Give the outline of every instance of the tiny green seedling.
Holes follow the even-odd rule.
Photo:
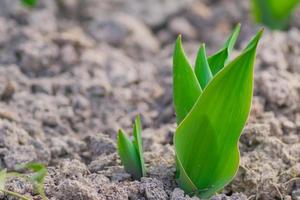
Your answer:
[[[131,174],[134,179],[140,179],[141,177],[146,175],[146,170],[144,162],[142,145],[142,141],[141,134],[142,130],[140,116],[137,116],[134,123],[133,128],[133,140],[130,140],[126,133],[125,134],[123,130],[119,130],[118,135],[118,144],[117,142],[119,156],[126,171]]]
[[[239,160],[238,141],[249,114],[253,91],[253,82],[254,64],[257,44],[262,34],[262,30],[257,33],[238,57],[232,61],[228,62],[229,57],[238,36],[240,29],[239,24],[225,43],[222,49],[215,54],[207,58],[204,45],[200,46],[196,60],[195,68],[193,69],[186,56],[182,47],[180,35],[177,39],[173,56],[173,95],[174,104],[178,126],[175,133],[174,140],[176,159],[176,167],[177,169],[176,178],[179,185],[183,190],[189,194],[197,195],[202,198],[208,198],[217,192],[232,180],[236,173],[239,165]]]
[[[19,165],[15,168],[18,170],[22,170],[25,169],[29,170],[33,172],[29,177],[29,178],[26,179],[31,182],[37,192],[41,196],[43,200],[47,200],[47,198],[44,191],[44,184],[45,178],[47,174],[47,170],[45,166],[43,164],[39,163],[28,163],[26,164]]]
[[[17,171],[25,169],[31,170],[34,173],[31,173],[28,177],[28,175],[16,172],[7,172],[7,170],[3,168],[0,172],[0,191],[7,194],[18,198],[24,200],[30,200],[30,198],[12,191],[5,189],[5,185],[7,178],[9,178],[18,177],[30,182],[34,187],[36,191],[40,196],[43,200],[47,200],[47,198],[44,191],[44,181],[45,177],[47,174],[47,170],[45,166],[39,163],[26,163],[28,164],[24,164],[16,166]]]
[[[299,0],[251,0],[252,12],[253,15],[256,21],[265,25],[272,29],[285,29],[287,28],[290,17],[291,14],[293,10],[300,2]]]

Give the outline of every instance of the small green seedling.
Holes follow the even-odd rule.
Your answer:
[[[287,28],[290,17],[291,14],[293,10],[300,2],[299,0],[251,0],[252,12],[253,15],[256,21],[265,25],[272,29],[285,29]]]
[[[176,167],[177,169],[176,178],[179,185],[183,190],[189,194],[193,194],[205,199],[208,198],[220,190],[233,179],[237,171],[239,164],[239,160],[238,141],[249,114],[253,92],[253,84],[254,64],[257,44],[262,34],[262,30],[257,33],[238,57],[228,63],[229,57],[238,36],[240,29],[239,24],[225,43],[222,49],[215,54],[207,58],[204,45],[200,46],[196,60],[195,68],[193,69],[186,56],[182,47],[180,35],[177,39],[173,56],[173,94],[174,104],[178,126],[175,133],[174,140],[176,159]]]
[[[18,170],[21,170],[26,169],[34,172],[26,179],[29,180],[34,187],[37,192],[41,196],[43,200],[46,200],[47,198],[44,191],[44,184],[45,178],[47,174],[47,170],[45,166],[43,164],[39,163],[29,163],[25,164],[19,165],[15,168]]]
[[[26,163],[28,164],[24,164],[16,166],[17,171],[25,169],[30,170],[33,172],[29,175],[24,174],[16,172],[9,172],[8,173],[6,169],[1,170],[0,173],[0,191],[7,194],[18,198],[24,200],[30,200],[30,198],[12,191],[5,189],[5,185],[7,178],[9,178],[18,177],[30,182],[34,187],[36,191],[40,196],[43,200],[47,200],[47,198],[44,191],[44,181],[45,177],[47,174],[47,170],[45,166],[39,163]]]
[[[125,134],[123,130],[119,130],[118,135],[118,143],[117,143],[119,155],[126,171],[131,174],[134,179],[140,179],[141,177],[146,175],[146,170],[144,162],[142,145],[142,141],[141,134],[142,130],[140,116],[137,116],[134,123],[133,128],[133,140],[130,140],[126,133]]]
[[[30,7],[34,7],[38,4],[38,0],[21,0],[21,3],[25,6]]]

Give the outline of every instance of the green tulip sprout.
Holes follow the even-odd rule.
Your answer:
[[[240,25],[238,25],[225,43],[223,48],[215,54],[209,57],[206,56],[204,44],[200,46],[196,60],[195,68],[193,69],[186,56],[182,47],[180,35],[177,39],[173,56],[173,92],[174,104],[178,126],[175,133],[174,140],[176,159],[176,167],[177,169],[176,178],[179,185],[185,192],[204,198],[208,198],[217,192],[232,180],[236,173],[239,165],[239,160],[238,141],[249,114],[253,92],[253,82],[254,64],[257,45],[262,34],[262,30],[257,33],[238,57],[232,61],[228,62],[229,57],[239,33]]]
[[[293,10],[300,2],[299,0],[286,0],[282,1],[278,0],[251,0],[252,12],[253,15],[256,21],[265,25],[272,29],[285,29],[287,28],[291,13]]]
[[[127,134],[125,134],[123,130],[119,130],[118,135],[118,144],[117,142],[119,156],[126,171],[131,174],[134,179],[140,179],[141,177],[146,175],[146,170],[144,162],[142,146],[142,141],[141,134],[142,130],[140,116],[137,116],[134,123],[133,128],[133,138],[132,142],[128,137]]]

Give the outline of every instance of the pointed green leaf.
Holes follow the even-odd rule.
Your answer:
[[[2,169],[0,172],[0,191],[1,191],[5,190],[5,186],[7,174],[7,170],[6,169]]]
[[[185,170],[186,174],[198,190],[200,198],[208,198],[222,188],[232,180],[238,170],[239,160],[238,141],[249,114],[253,90],[253,75],[255,55],[257,44],[261,36],[262,32],[261,30],[251,41],[245,50],[235,59],[216,75],[207,86],[191,111],[178,127],[175,134],[174,141],[177,159],[179,160]],[[178,183],[185,189],[186,179],[178,179]],[[193,188],[185,191],[192,192]]]
[[[195,69],[195,73],[200,85],[202,89],[203,90],[212,78],[213,77],[207,60],[205,48],[205,44],[202,44],[199,49],[198,52],[196,60]]]
[[[138,115],[135,120],[135,122],[133,128],[133,134],[134,140],[133,138],[133,143],[138,153],[138,155],[142,172],[142,176],[145,176],[146,174],[146,170],[143,155],[142,141],[141,134],[142,131],[141,122],[140,116]]]
[[[208,58],[208,62],[212,73],[214,75],[218,73],[225,65],[228,60],[231,53],[235,44],[240,31],[240,24],[238,24],[235,28],[230,36],[225,43],[222,49],[213,55]]]
[[[31,176],[32,181],[34,181],[38,183],[43,183],[44,180],[47,174],[47,169],[43,164],[39,163],[27,163],[25,164],[17,165],[16,168],[18,170],[26,169],[31,170],[35,173]]]
[[[201,95],[202,91],[195,74],[186,56],[182,47],[181,40],[181,36],[179,36],[176,41],[173,57],[173,95],[176,118],[178,125],[182,121],[189,112],[200,95]]]
[[[225,43],[224,46],[225,47],[227,48],[228,52],[229,56],[230,55],[233,49],[239,35],[241,27],[241,25],[239,22],[234,29],[232,33]]]
[[[126,171],[132,175],[134,179],[140,179],[141,176],[142,178],[142,171],[140,163],[140,161],[137,150],[134,145],[125,133],[121,130],[119,130],[118,135],[118,152],[123,165],[124,165],[125,172]]]

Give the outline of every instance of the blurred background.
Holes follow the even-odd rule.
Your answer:
[[[265,26],[265,33],[258,49],[255,76],[255,92],[250,119],[242,137],[240,145],[242,157],[241,168],[237,177],[222,193],[230,199],[234,193],[237,199],[300,199],[300,155],[300,11],[297,7],[299,1],[259,0],[38,0],[0,0],[0,154],[1,166],[12,170],[17,163],[33,161],[42,162],[49,166],[50,175],[46,188],[46,194],[54,199],[77,199],[73,195],[80,191],[84,196],[78,199],[126,199],[133,195],[150,198],[145,191],[145,184],[151,183],[161,198],[155,196],[151,199],[169,199],[175,195],[180,195],[172,178],[174,174],[173,164],[172,137],[175,127],[175,118],[172,103],[172,54],[175,40],[178,34],[182,34],[184,48],[193,64],[198,47],[201,43],[205,43],[209,55],[220,49],[236,24],[241,22],[242,28],[234,53],[234,57],[260,27]],[[141,114],[143,126],[146,130],[143,134],[147,163],[151,166],[149,178],[141,182],[131,182],[122,169],[116,155],[115,142],[117,129],[121,127],[128,131],[137,112]],[[24,193],[32,191],[26,186],[19,188],[15,183],[11,183],[11,188]],[[100,179],[92,178],[89,173],[94,176],[103,175],[107,179],[100,183]],[[77,172],[76,178],[71,178]]]

